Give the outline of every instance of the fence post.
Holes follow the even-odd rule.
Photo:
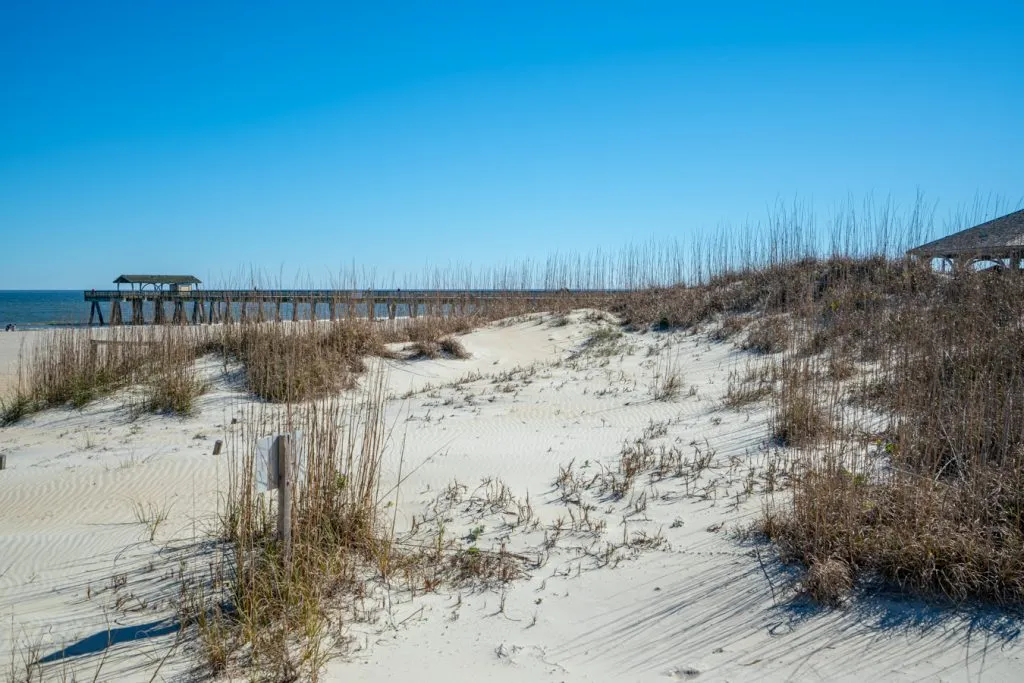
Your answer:
[[[293,446],[290,433],[276,438],[278,465],[278,539],[282,544],[284,561],[286,567],[290,566],[292,543],[291,533],[292,529],[291,515],[293,484],[291,466]]]

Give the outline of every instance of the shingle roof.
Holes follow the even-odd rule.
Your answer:
[[[958,256],[995,257],[1007,256],[1009,251],[1024,251],[1024,210],[1020,210],[911,249],[908,253],[918,256],[949,258]]]
[[[123,275],[114,280],[114,284],[202,284],[199,279],[190,275]]]

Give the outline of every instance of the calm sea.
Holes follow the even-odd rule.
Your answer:
[[[81,290],[67,291],[44,291],[0,290],[0,333],[9,324],[14,324],[19,329],[38,329],[87,325],[89,320],[90,304],[85,301]],[[379,302],[374,310],[379,318],[386,318],[388,314],[386,305]],[[144,311],[147,321],[152,321],[154,316],[152,302],[145,302]],[[323,320],[329,316],[329,309],[321,303],[318,307],[318,317]],[[283,304],[282,315],[285,319],[291,319],[291,304]],[[300,306],[299,317],[305,319],[309,317],[309,306]],[[109,315],[110,303],[102,303],[102,309],[105,320]],[[125,320],[130,316],[130,310],[125,304],[121,310]],[[408,315],[408,307],[400,306],[398,312],[400,316]],[[233,307],[235,319],[241,315],[237,302]],[[358,315],[365,316],[365,306],[359,305]],[[266,314],[270,319],[274,314],[274,310],[267,308]],[[170,309],[165,307],[165,314],[170,317]],[[192,314],[189,308],[187,315]]]
[[[58,326],[74,326],[87,324],[91,305],[84,301],[82,290],[66,291],[19,291],[0,290],[0,333],[9,324],[13,323],[20,329],[44,328]]]

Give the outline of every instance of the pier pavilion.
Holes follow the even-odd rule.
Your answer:
[[[945,263],[951,265],[954,271],[962,270],[981,262],[990,262],[1014,271],[1020,270],[1021,262],[1024,257],[1024,210],[1020,210],[980,224],[909,250],[909,255],[924,259],[941,259]]]

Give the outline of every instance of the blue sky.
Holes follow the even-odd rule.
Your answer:
[[[845,197],[887,196],[907,202],[919,188],[944,211],[991,193],[1016,204],[1024,192],[1024,3],[909,3],[469,2],[347,3],[83,2],[7,2],[0,10],[0,289],[102,287],[120,272],[189,272],[211,281],[248,266],[319,281],[353,262],[384,272],[420,271],[425,264],[490,263],[657,238],[682,238],[704,228],[757,222],[779,197],[826,209]]]

